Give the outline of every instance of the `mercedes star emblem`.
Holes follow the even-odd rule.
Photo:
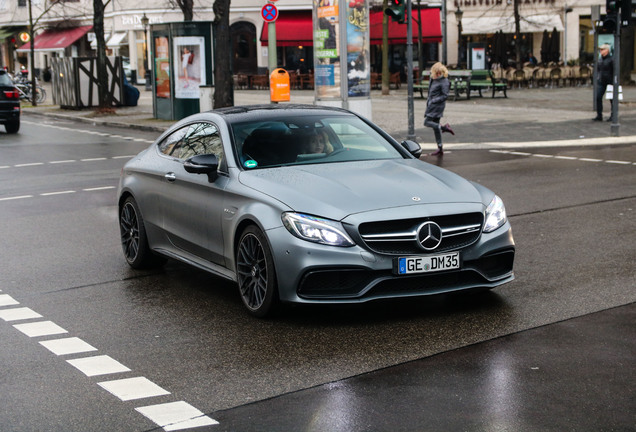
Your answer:
[[[422,249],[429,251],[437,248],[440,244],[442,240],[442,231],[439,225],[432,221],[427,221],[420,225],[417,231],[417,239]]]

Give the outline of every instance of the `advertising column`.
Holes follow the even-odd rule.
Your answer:
[[[347,108],[371,119],[372,114],[370,97],[369,14],[367,0],[314,0],[314,46],[315,94],[316,104]]]

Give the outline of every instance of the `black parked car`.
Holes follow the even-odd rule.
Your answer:
[[[4,69],[0,69],[0,124],[5,124],[6,132],[12,134],[18,132],[20,127],[20,93],[14,85],[12,80]]]

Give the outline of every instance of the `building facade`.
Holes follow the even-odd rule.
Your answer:
[[[467,66],[473,59],[475,46],[485,48],[487,67],[494,63],[512,65],[516,43],[521,45],[522,62],[534,57],[540,62],[550,61],[591,63],[594,55],[594,42],[591,7],[599,4],[599,0],[578,0],[570,5],[564,0],[519,0],[521,39],[517,40],[514,27],[514,0],[447,0],[445,17],[440,8],[424,9],[417,15],[418,0],[413,0],[414,18],[424,17],[413,25],[414,45],[418,42],[418,27],[422,27],[423,47],[414,49],[416,64],[419,52],[427,65],[444,58],[448,64]],[[0,65],[15,71],[21,67],[32,68],[40,74],[48,68],[51,58],[63,56],[94,56],[95,42],[91,27],[93,23],[91,0],[0,0]],[[110,1],[106,9],[104,19],[108,54],[125,56],[134,79],[143,82],[147,60],[146,49],[146,35],[143,24],[145,16],[150,24],[183,21],[183,14],[167,0],[140,0],[135,2]],[[260,14],[266,0],[242,0],[232,2],[230,18],[234,73],[242,72],[250,74],[264,73],[267,69],[269,44],[267,26]],[[277,23],[277,54],[279,66],[292,70],[313,69],[312,1],[336,3],[341,0],[286,0],[276,3],[280,14]],[[394,68],[404,68],[406,24],[390,23],[401,32],[390,37],[390,58]],[[37,21],[35,43],[35,64],[30,66],[28,55],[30,44],[20,41],[20,33],[26,31],[29,24],[28,1],[32,1],[33,17]],[[212,10],[213,0],[196,0],[194,11],[194,21],[212,21],[214,17]],[[381,37],[375,36],[371,28],[372,66],[377,72],[380,64]],[[381,22],[382,0],[369,0],[371,22]],[[445,23],[446,41],[441,37]],[[375,33],[381,32],[381,25],[376,25]],[[632,61],[627,67],[634,70],[632,54]],[[545,37],[551,42],[548,50]],[[628,49],[634,50],[633,41]]]

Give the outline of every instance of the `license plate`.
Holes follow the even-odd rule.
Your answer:
[[[456,269],[460,269],[460,262],[459,251],[447,254],[430,256],[414,257],[401,257],[397,259],[397,274],[404,275],[409,274],[433,272]]]

